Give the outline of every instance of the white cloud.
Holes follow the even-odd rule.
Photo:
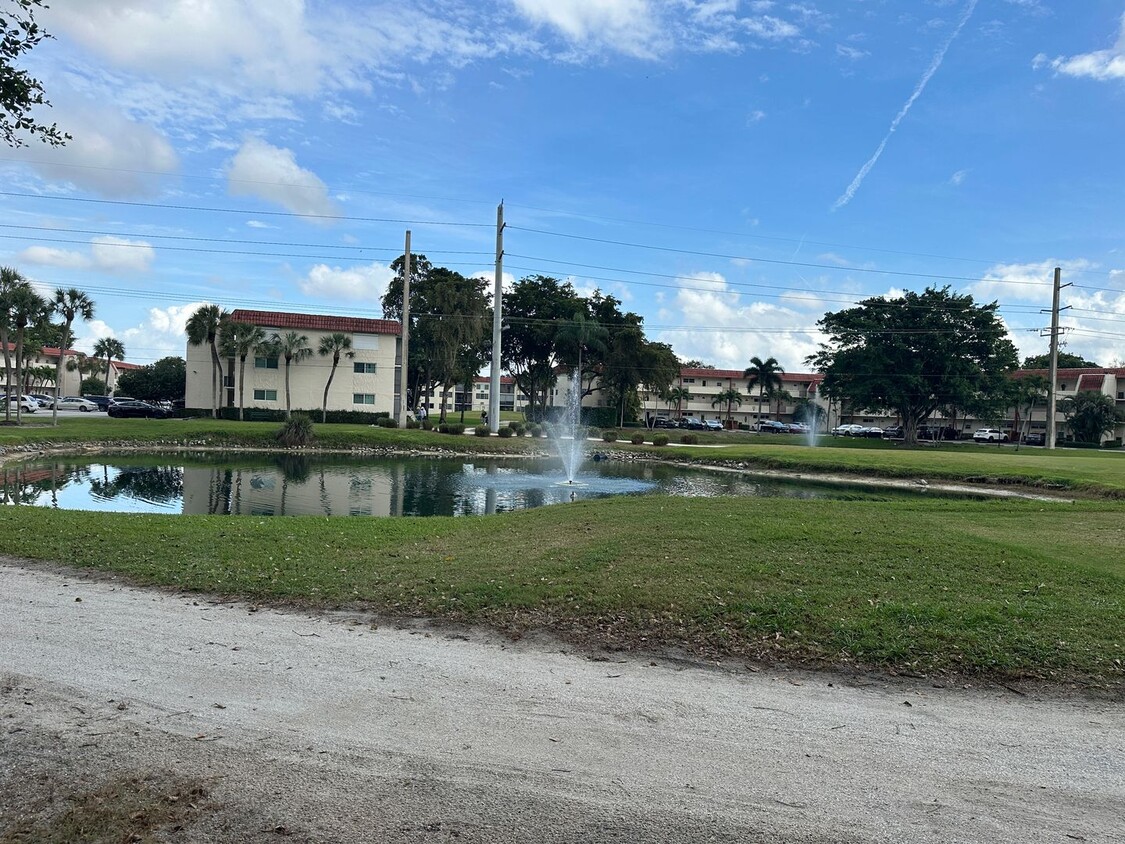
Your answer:
[[[100,236],[92,239],[89,255],[75,250],[63,250],[49,247],[37,246],[28,247],[19,253],[20,261],[70,270],[97,270],[118,274],[147,272],[155,259],[155,249],[146,242],[110,236]]]
[[[954,186],[959,186],[963,183],[969,172],[967,169],[961,169],[952,174],[949,181]]]
[[[200,301],[182,305],[174,305],[164,309],[160,308],[150,308],[147,324],[152,330],[159,334],[173,335],[182,341],[181,345],[186,344],[186,321],[201,307],[212,303],[204,301]]]
[[[145,242],[110,236],[101,236],[92,239],[91,249],[94,266],[98,269],[110,272],[144,272],[148,270],[155,259],[155,250],[151,245]]]
[[[580,43],[607,44],[624,53],[643,58],[653,57],[662,50],[662,38],[657,20],[647,0],[514,0],[515,7],[530,21],[556,29],[570,41]]]
[[[21,160],[47,180],[64,182],[105,197],[118,198],[151,196],[156,194],[162,177],[176,173],[179,166],[178,158],[169,141],[152,127],[130,120],[120,110],[105,102],[93,103],[64,95],[52,96],[55,104],[50,118],[73,137],[64,147],[35,146],[10,151],[11,157]]]
[[[1125,16],[1123,14],[1116,43],[1111,48],[1073,56],[1068,58],[1060,57],[1052,59],[1041,53],[1034,58],[1033,67],[1038,68],[1048,66],[1059,73],[1075,77],[1085,77],[1101,81],[1125,79]]]
[[[854,61],[867,57],[871,54],[867,51],[855,48],[847,45],[837,44],[836,49],[837,56]]]
[[[378,302],[385,294],[388,284],[394,277],[394,271],[388,266],[377,264],[351,268],[330,267],[322,263],[313,267],[304,279],[299,280],[298,286],[303,294],[318,298],[348,301],[361,301]]]
[[[1051,307],[1054,267],[1060,267],[1065,271],[1078,271],[1090,268],[1092,264],[1086,260],[1057,261],[1049,259],[1038,263],[1010,264],[1000,264],[989,269],[980,281],[968,286],[968,291],[980,301],[1000,300],[1005,301],[1018,300],[1038,303],[1047,308]]]
[[[228,190],[232,196],[249,196],[261,198],[281,206],[295,213],[315,217],[333,216],[339,212],[329,198],[326,184],[311,171],[301,168],[296,162],[294,153],[288,149],[276,147],[258,138],[250,137],[228,165]]]

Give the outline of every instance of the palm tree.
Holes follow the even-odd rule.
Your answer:
[[[189,343],[193,345],[202,345],[206,343],[210,347],[212,363],[212,418],[218,418],[219,399],[222,380],[222,366],[217,343],[222,323],[229,317],[229,313],[215,305],[203,305],[192,314],[185,327]]]
[[[106,377],[104,395],[108,396],[110,391],[111,358],[121,361],[125,355],[125,348],[121,341],[111,337],[99,339],[93,349],[94,356],[99,358],[104,357]]]
[[[810,397],[802,397],[797,399],[795,403],[794,416],[797,421],[801,421],[809,425],[810,429],[816,431],[821,421],[826,418],[826,412],[824,408],[818,404]]]
[[[238,397],[239,405],[239,421],[244,421],[244,393],[246,360],[255,349],[265,344],[267,339],[264,329],[259,326],[228,320],[221,323],[219,347],[223,355],[239,359]]]
[[[786,390],[780,386],[776,386],[766,392],[767,402],[777,401],[777,411],[776,415],[779,421],[782,414],[782,405],[792,400],[793,396]]]
[[[740,407],[743,401],[743,396],[738,389],[732,386],[727,389],[717,394],[713,399],[711,405],[713,408],[719,406],[725,405],[727,410],[727,418],[728,424],[731,420],[732,412],[732,408]]]
[[[677,405],[677,417],[682,418],[682,414],[683,404],[691,401],[693,397],[689,389],[683,386],[675,387],[668,391],[667,396],[668,401]]]
[[[95,304],[87,294],[75,288],[68,289],[58,288],[55,292],[52,310],[63,317],[64,322],[55,374],[56,398],[52,412],[52,425],[58,426],[58,399],[62,399],[62,377],[66,345],[71,343],[71,327],[77,316],[87,321],[93,318],[95,311]]]
[[[1014,381],[1011,387],[1011,401],[1015,411],[1015,440],[1018,448],[1021,438],[1019,433],[1020,421],[1020,412],[1025,406],[1027,411],[1026,420],[1030,422],[1036,402],[1047,393],[1049,386],[1048,378],[1041,375],[1029,375]]]
[[[313,352],[309,345],[308,337],[292,330],[283,334],[276,333],[272,336],[271,341],[279,357],[284,357],[285,364],[286,419],[291,418],[290,369],[293,363],[297,363],[311,356]]]
[[[82,352],[77,352],[73,360],[66,361],[66,367],[68,371],[77,371],[79,374],[80,383],[86,379],[86,376],[98,372],[100,368],[100,363],[97,359]]]
[[[26,289],[30,289],[30,285],[18,270],[10,267],[0,267],[0,344],[3,348],[5,367],[5,395],[11,395],[12,379],[12,363],[10,351],[10,332],[14,325],[13,319],[14,297],[17,292]],[[5,401],[5,421],[10,421],[10,403]]]
[[[350,359],[355,358],[355,353],[352,349],[352,338],[346,334],[338,332],[321,337],[317,353],[322,356],[332,355],[332,364],[324,391],[322,403],[322,423],[326,423],[326,410],[329,390],[337,367],[340,360],[341,354]]]
[[[744,370],[743,374],[748,380],[748,387],[752,390],[756,385],[758,389],[758,416],[761,417],[761,405],[764,395],[781,386],[782,382],[781,376],[784,372],[776,358],[771,356],[764,361],[756,356],[751,358],[750,366]]]
[[[583,396],[588,394],[583,385],[583,353],[587,350],[595,350],[605,352],[610,333],[604,326],[589,319],[586,313],[577,310],[571,320],[561,324],[555,339],[556,347],[565,353],[576,352],[578,381],[577,386]]]
[[[24,341],[28,327],[46,319],[51,306],[28,284],[27,284],[14,290],[10,298],[10,312],[11,324],[16,330],[15,352],[16,356],[16,380],[19,396],[24,393]],[[17,402],[17,425],[21,420],[22,403]]]

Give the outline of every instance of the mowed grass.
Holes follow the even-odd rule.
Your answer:
[[[414,519],[201,517],[137,516],[6,507],[0,515],[0,553],[125,574],[136,581],[181,589],[322,607],[361,606],[384,613],[481,623],[505,630],[551,629],[590,645],[684,649],[699,654],[824,666],[848,665],[922,674],[947,673],[1005,678],[1035,677],[1125,688],[1125,509],[1116,502],[1055,503],[913,499],[859,502],[641,497],[579,502],[500,516]]]

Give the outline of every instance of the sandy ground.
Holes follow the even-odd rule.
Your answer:
[[[1009,692],[952,689],[801,673],[735,670],[634,657],[604,661],[563,650],[547,641],[513,643],[485,634],[375,627],[369,619],[278,611],[147,590],[0,563],[0,841],[19,821],[57,811],[62,790],[90,788],[113,776],[175,776],[206,784],[207,807],[166,838],[170,841],[446,842],[1016,842],[1125,841],[1125,707],[1086,699],[1034,699]]]

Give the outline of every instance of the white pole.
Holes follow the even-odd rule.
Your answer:
[[[1061,268],[1056,267],[1054,271],[1053,298],[1051,321],[1049,378],[1046,449],[1055,449],[1056,439],[1056,416],[1057,400],[1056,391],[1057,385],[1059,318]]]
[[[407,229],[405,237],[401,339],[400,394],[400,402],[398,423],[401,428],[405,428],[408,414],[410,410],[408,391],[410,322],[411,243],[411,232]]]
[[[500,418],[501,347],[502,335],[502,286],[503,264],[503,231],[504,227],[503,202],[497,207],[496,250],[494,288],[494,308],[492,357],[490,377],[489,412],[489,430],[493,433],[498,433]]]

